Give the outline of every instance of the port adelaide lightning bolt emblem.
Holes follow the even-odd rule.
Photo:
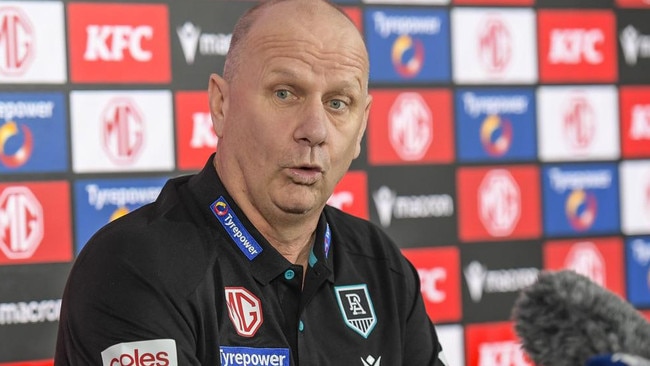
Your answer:
[[[367,338],[377,323],[377,319],[375,313],[371,298],[370,298],[366,284],[360,284],[358,285],[336,286],[334,288],[338,304],[342,315],[346,325],[358,333],[365,338]]]

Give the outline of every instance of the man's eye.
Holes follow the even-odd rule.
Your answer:
[[[287,90],[279,90],[275,91],[276,96],[281,99],[286,99],[290,97],[291,93]]]
[[[345,108],[346,104],[344,101],[338,99],[334,99],[330,101],[329,102],[330,107],[336,110],[339,110]]]

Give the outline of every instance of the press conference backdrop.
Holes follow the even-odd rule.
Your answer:
[[[518,290],[531,283],[541,269],[573,268],[623,297],[649,316],[650,310],[650,6],[649,0],[351,0],[339,1],[367,40],[371,64],[370,85],[374,103],[362,152],[329,201],[334,206],[377,223],[395,239],[418,269],[427,310],[437,327],[450,362],[456,365],[528,365],[508,317]],[[63,287],[72,262],[91,235],[104,224],[154,199],[167,178],[197,171],[217,145],[208,110],[206,87],[210,72],[221,72],[235,19],[255,3],[242,1],[174,0],[105,2],[61,1],[0,1],[0,365],[51,365]]]

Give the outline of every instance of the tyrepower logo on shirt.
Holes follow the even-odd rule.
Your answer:
[[[619,133],[616,87],[610,86],[568,87],[562,86],[543,86],[538,89],[538,116],[539,154],[542,161],[608,160],[616,159],[620,156]]]
[[[375,107],[371,109],[369,117],[368,136],[368,160],[371,165],[446,163],[453,162],[454,151],[451,106],[452,100],[450,90],[414,90],[407,92],[400,92],[396,90],[372,90],[372,94]]]
[[[559,240],[546,242],[544,246],[544,268],[548,270],[570,269],[589,278],[594,282],[625,298],[625,285],[623,275],[623,244],[621,238],[583,238],[573,240]]]
[[[66,79],[66,67],[63,7],[60,2],[42,1],[3,1],[0,5],[0,84],[27,83],[64,83]]]
[[[158,339],[152,340],[120,343],[107,348],[101,352],[102,366],[137,366],[141,365],[156,366],[178,366],[177,354],[175,341],[172,339]]]
[[[538,10],[538,37],[540,64],[540,78],[542,82],[564,82],[568,81],[585,82],[615,82],[617,78],[617,58],[615,27],[615,16],[611,11],[591,10],[568,11],[562,10]]]
[[[72,259],[72,245],[70,229],[71,225],[69,200],[69,187],[67,182],[25,182],[0,185],[0,264],[21,264],[32,263],[65,262]]]
[[[500,322],[496,323],[472,324],[466,325],[465,332],[466,356],[467,366],[480,366],[484,365],[497,366],[532,366],[533,364],[526,355],[518,338],[514,329],[514,323],[510,322]]]
[[[489,83],[500,84],[523,83],[533,83],[537,81],[537,64],[534,33],[535,15],[533,9],[500,9],[454,8],[451,12],[452,36],[452,52],[454,75],[454,81],[459,84],[468,83]]]
[[[178,166],[180,169],[189,170],[201,169],[204,165],[208,156],[216,150],[218,142],[218,138],[213,128],[208,102],[208,95],[207,91],[180,91],[175,94],[176,116],[176,125],[177,135],[176,139]]]
[[[621,146],[623,157],[627,158],[650,157],[650,87],[620,87],[620,103],[622,146]]]
[[[505,238],[534,238],[539,236],[541,231],[539,213],[540,209],[539,186],[539,174],[536,168],[532,166],[512,166],[499,168],[460,168],[457,173],[459,210],[460,215],[459,230],[459,236],[463,241],[491,240]]]
[[[619,230],[619,189],[617,169],[615,164],[590,164],[578,165],[568,165],[546,166],[543,170],[543,194],[545,203],[544,216],[544,225],[546,234],[551,236],[572,235],[581,235],[614,233]]]
[[[169,26],[167,6],[157,4],[114,4],[70,3],[68,7],[68,27],[70,54],[71,78],[74,83],[127,83],[131,82],[154,83],[167,83],[171,81]]]
[[[171,106],[171,95],[169,91],[71,91],[70,96],[73,157],[73,170],[79,173],[90,172],[171,170],[174,166],[173,129]]]
[[[290,366],[290,354],[288,348],[268,348],[246,347],[241,347],[221,346],[219,351],[221,363],[222,366]]]
[[[401,249],[403,253],[416,268],[420,279],[420,286],[427,313],[433,321],[454,322],[460,320],[462,316],[461,297],[460,290],[461,286],[460,279],[460,256],[457,247],[442,247],[438,248]]]
[[[345,212],[361,218],[368,219],[369,217],[368,211],[367,176],[365,171],[348,171],[338,184],[327,202],[328,205],[335,207]]]
[[[650,234],[650,160],[628,160],[620,163],[619,169],[621,184],[621,229],[624,234],[631,235]]]

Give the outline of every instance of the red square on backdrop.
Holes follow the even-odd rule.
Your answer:
[[[209,108],[208,95],[207,91],[179,91],[174,95],[176,114],[175,120],[177,135],[176,133],[177,162],[179,169],[186,170],[197,170],[202,168],[205,164],[208,157],[216,150],[218,139],[214,131]]]
[[[624,158],[637,158],[650,157],[650,87],[646,86],[621,86],[619,91],[620,107],[621,143],[622,154]]]
[[[367,220],[369,217],[368,209],[367,174],[365,171],[348,171],[337,185],[327,203],[330,205],[340,209],[345,212]]]

